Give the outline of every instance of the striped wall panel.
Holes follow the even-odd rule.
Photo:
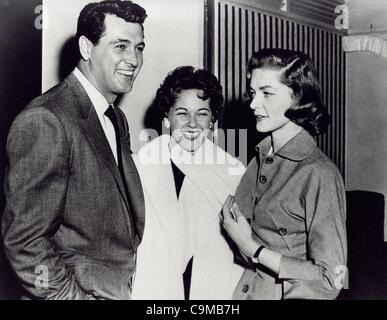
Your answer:
[[[211,41],[206,43],[213,46],[212,50],[207,50],[207,54],[211,53],[210,61],[207,65],[219,79],[223,87],[226,100],[226,108],[232,108],[241,98],[246,88],[246,65],[253,51],[263,48],[279,48],[299,50],[309,55],[317,68],[323,93],[323,100],[332,118],[332,123],[327,133],[317,138],[318,145],[336,164],[345,178],[345,60],[342,45],[342,35],[333,31],[295,21],[250,7],[227,0],[213,0],[209,8],[212,12],[210,16],[214,20],[212,25],[213,35],[206,35]]]

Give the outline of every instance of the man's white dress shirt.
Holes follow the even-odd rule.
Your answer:
[[[110,146],[114,156],[116,163],[118,163],[117,156],[117,148],[115,132],[114,126],[108,117],[104,114],[110,105],[106,99],[98,90],[83,74],[76,66],[73,73],[80,82],[90,99],[97,113],[100,122]]]

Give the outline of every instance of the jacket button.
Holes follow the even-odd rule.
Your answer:
[[[267,177],[265,176],[261,176],[260,178],[260,182],[263,184],[265,184],[267,181]]]
[[[285,236],[287,233],[287,229],[283,228],[281,228],[280,227],[279,232],[281,236]]]
[[[268,164],[272,164],[273,162],[273,158],[272,157],[268,157],[265,159],[265,163]]]
[[[244,286],[243,284],[242,291],[244,293],[248,292],[249,288],[249,287],[246,283]]]

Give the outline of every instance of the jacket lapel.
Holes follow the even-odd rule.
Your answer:
[[[127,187],[129,201],[128,202],[132,216],[134,219],[134,225],[137,230],[136,234],[140,237],[136,241],[138,245],[143,235],[145,220],[145,211],[144,196],[139,175],[131,154],[130,145],[130,139],[129,130],[126,119],[122,111],[117,106],[116,113],[120,131],[121,143],[122,157],[125,176]]]
[[[129,210],[129,206],[127,197],[120,173],[113,154],[110,147],[109,143],[106,137],[97,115],[93,107],[88,118],[84,123],[84,127],[88,137],[90,141],[95,147],[96,154],[100,155],[113,176],[117,184],[126,206]]]
[[[115,180],[125,204],[128,210],[130,210],[128,200],[119,170],[109,144],[92,103],[82,86],[75,76],[71,73],[65,80],[65,81],[72,91],[78,107],[79,115],[81,119],[81,127],[94,149],[96,157],[102,158]],[[129,226],[130,224],[127,216],[126,219]]]

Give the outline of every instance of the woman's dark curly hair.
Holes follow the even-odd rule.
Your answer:
[[[168,115],[170,109],[175,103],[176,99],[183,90],[196,89],[200,90],[204,93],[197,95],[200,99],[205,100],[210,99],[210,107],[212,114],[212,119],[214,123],[216,121],[223,106],[223,100],[222,87],[216,77],[211,73],[203,69],[196,69],[191,66],[183,66],[177,68],[168,74],[163,83],[157,91],[155,102],[157,106],[162,112],[164,115]]]
[[[281,49],[263,49],[253,54],[248,64],[248,76],[249,80],[254,69],[271,69],[280,70],[280,81],[285,85],[292,89],[293,94],[294,104],[285,112],[285,116],[298,125],[302,127],[313,136],[321,134],[325,132],[330,122],[330,117],[322,103],[321,90],[316,71],[310,59],[306,54],[296,51]]]

